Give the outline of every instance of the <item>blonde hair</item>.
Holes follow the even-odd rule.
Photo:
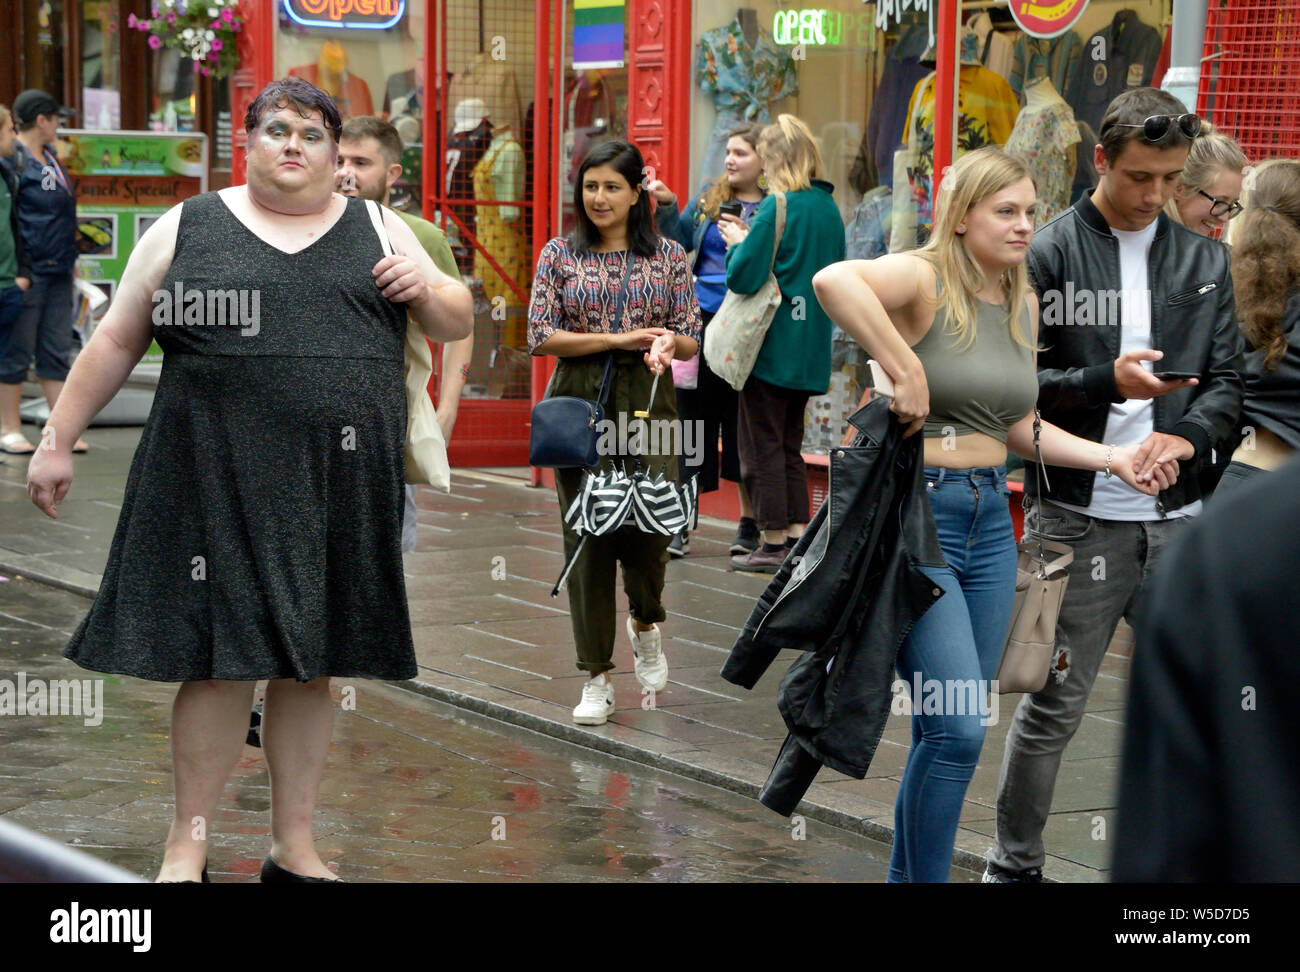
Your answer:
[[[1284,311],[1289,297],[1300,284],[1300,160],[1274,160],[1256,170],[1253,187],[1230,260],[1237,314],[1244,334],[1254,349],[1265,349],[1264,369],[1271,370],[1287,350],[1287,339],[1281,328]]]
[[[825,166],[812,133],[805,123],[794,115],[780,114],[776,121],[763,129],[759,139],[758,152],[764,162],[769,191],[791,192],[811,188],[811,178],[820,176]]]
[[[958,337],[963,351],[974,343],[977,316],[976,295],[984,284],[984,271],[966,248],[964,237],[955,230],[972,208],[991,195],[1028,177],[1033,182],[1031,173],[1023,163],[995,146],[988,146],[966,154],[953,165],[937,187],[932,234],[927,244],[914,253],[934,267],[940,286],[936,305],[947,310],[947,330]],[[1030,338],[1018,324],[1026,305],[1029,284],[1024,261],[1002,273],[1002,283],[1009,299],[1008,326],[1012,339],[1021,346],[1034,348]]]
[[[1234,139],[1227,135],[1214,131],[1210,123],[1202,121],[1201,134],[1193,140],[1178,182],[1185,193],[1194,193],[1213,183],[1222,170],[1240,175],[1248,163],[1244,154]],[[1165,205],[1165,213],[1177,223],[1184,225],[1177,206],[1177,198],[1172,195]]]
[[[719,207],[721,203],[735,199],[735,194],[725,172],[704,192],[697,204],[697,211],[705,214],[708,220],[715,221],[719,218]],[[728,141],[735,136],[743,139],[757,153],[759,140],[764,126],[754,123],[748,123],[736,127],[728,133]]]

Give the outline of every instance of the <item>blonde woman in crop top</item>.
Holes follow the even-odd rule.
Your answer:
[[[895,806],[895,836],[888,879],[895,882],[946,882],[964,794],[979,757],[989,712],[969,711],[962,686],[974,679],[981,707],[997,670],[1013,604],[1017,556],[1004,473],[1008,448],[1025,458],[1033,456],[1033,412],[1038,391],[1035,346],[1038,307],[1023,265],[1034,224],[1035,186],[1025,166],[993,146],[960,158],[940,185],[931,241],[919,251],[835,264],[815,274],[814,289],[827,314],[881,364],[896,384],[891,408],[908,427],[905,434],[923,433],[927,489],[947,566],[921,568],[945,593],[913,627],[902,644],[896,664],[898,675],[910,687],[920,684],[926,698],[962,700],[952,713],[914,704],[912,745]],[[1139,484],[1132,464],[1136,445],[1094,444],[1043,422],[1040,447],[1047,464],[1109,472],[1143,493],[1154,494],[1177,478],[1177,464],[1156,467],[1151,478]]]

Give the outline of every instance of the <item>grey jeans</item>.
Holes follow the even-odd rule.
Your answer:
[[[1022,697],[1008,731],[997,796],[996,843],[987,860],[1009,871],[1043,867],[1045,859],[1042,833],[1050,812],[1054,787],[1063,752],[1080,724],[1089,695],[1108,646],[1121,617],[1134,624],[1144,588],[1164,548],[1191,518],[1130,522],[1097,519],[1047,503],[1026,499],[1025,539],[1040,538],[1068,543],[1075,552],[1067,589],[1058,619],[1057,642],[1069,651],[1069,673],[1059,686],[1050,679],[1043,691]]]

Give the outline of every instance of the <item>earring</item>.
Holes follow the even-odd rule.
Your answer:
[[[760,190],[766,191],[768,188],[768,184],[765,173],[760,173],[760,174],[757,180],[757,184]]]

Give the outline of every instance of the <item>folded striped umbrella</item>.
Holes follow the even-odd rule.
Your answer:
[[[693,475],[684,486],[665,479],[661,471],[652,476],[642,470],[640,458],[634,457],[635,471],[629,476],[624,469],[613,468],[603,472],[585,471],[579,491],[564,516],[564,521],[580,538],[551,593],[552,598],[557,596],[582,551],[588,536],[602,536],[627,524],[633,524],[642,532],[670,536],[682,533],[694,523],[698,492],[698,481]],[[657,375],[651,391],[651,403],[658,380]],[[637,417],[648,417],[648,411],[636,413]]]
[[[662,471],[652,476],[638,470],[629,476],[624,470],[615,468],[604,472],[584,472],[580,489],[564,516],[565,522],[580,538],[550,595],[557,596],[578,558],[588,536],[602,536],[627,524],[633,524],[642,532],[670,536],[681,533],[693,524],[698,496],[698,481],[693,475],[685,485],[664,479]]]

